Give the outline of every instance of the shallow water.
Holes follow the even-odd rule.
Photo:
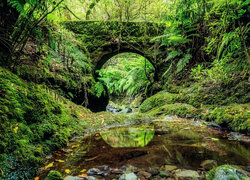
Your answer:
[[[40,169],[40,179],[44,178],[50,170],[58,170],[65,176],[70,174],[76,176],[81,174],[80,170],[87,169],[85,170],[103,165],[107,165],[113,168],[119,168],[125,165],[132,165],[141,169],[159,168],[164,165],[169,164],[173,164],[179,168],[183,168],[196,170],[199,168],[202,161],[210,159],[218,161],[218,165],[225,164],[237,165],[242,167],[250,165],[250,142],[231,141],[227,139],[227,134],[216,130],[209,130],[204,123],[184,119],[174,118],[166,118],[164,119],[157,119],[148,124],[133,126],[121,127],[109,129],[103,129],[98,132],[75,138],[70,141],[67,146],[50,158],[44,167]],[[66,174],[65,169],[70,170]]]

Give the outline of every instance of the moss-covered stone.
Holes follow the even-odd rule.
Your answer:
[[[183,101],[183,97],[181,95],[177,94],[172,94],[165,91],[162,91],[152,96],[147,99],[140,105],[139,110],[139,111],[143,113],[149,111],[154,108],[164,106],[162,105],[168,104],[172,104],[177,102],[181,102]]]
[[[208,180],[214,180],[231,179],[248,180],[248,176],[241,172],[237,169],[229,165],[223,165],[211,170],[207,173],[206,178]]]
[[[193,105],[178,103],[174,103],[176,104],[167,104],[165,105],[151,110],[149,113],[151,116],[168,115],[176,115],[180,117],[186,118],[190,118],[199,117],[201,112],[202,111],[198,109],[192,106]]]
[[[52,170],[53,171],[50,171],[48,175],[45,179],[46,180],[63,180],[63,178],[60,172]]]
[[[232,104],[232,105],[220,107],[218,107],[209,112],[210,113],[203,114],[203,119],[211,121],[213,121],[218,124],[226,126],[235,131],[237,131],[250,132],[250,104]]]

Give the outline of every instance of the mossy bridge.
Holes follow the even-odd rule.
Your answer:
[[[162,65],[161,65],[159,60],[166,57],[166,48],[160,46],[160,42],[156,41],[152,42],[152,38],[164,34],[165,24],[146,22],[129,22],[107,21],[67,21],[62,24],[67,28],[67,29],[74,32],[85,47],[80,47],[88,56],[94,65],[95,69],[94,73],[103,66],[103,64],[109,60],[112,57],[120,53],[131,52],[139,54],[143,56],[149,60],[155,68],[155,80],[159,80]]]

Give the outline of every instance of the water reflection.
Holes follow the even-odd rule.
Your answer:
[[[143,125],[145,126],[136,127],[116,128],[117,129],[107,130],[100,133],[104,141],[112,147],[116,148],[119,147],[144,147],[151,141],[154,136],[154,127],[149,125]]]

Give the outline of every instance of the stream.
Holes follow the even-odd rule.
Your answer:
[[[246,136],[242,136],[240,141],[231,139],[228,133],[215,129],[209,129],[204,122],[191,120],[168,116],[160,119],[155,119],[146,124],[126,126],[111,128],[103,128],[96,132],[73,138],[66,147],[57,152],[52,156],[47,157],[48,161],[45,166],[39,169],[39,174],[40,179],[44,179],[50,170],[58,170],[67,180],[92,179],[119,179],[123,173],[131,173],[141,179],[170,179],[176,177],[176,174],[186,170],[193,173],[193,178],[204,179],[206,171],[217,165],[227,164],[234,165],[241,168],[247,172],[250,164],[250,139]],[[134,178],[122,178],[130,180]]]

